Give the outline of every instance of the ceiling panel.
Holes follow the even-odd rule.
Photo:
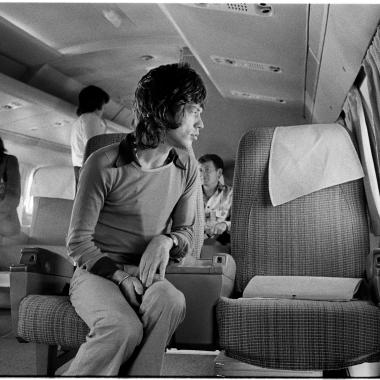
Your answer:
[[[93,4],[77,4],[63,3],[45,4],[47,3],[32,3],[28,4],[22,3],[5,4],[1,6],[1,14],[16,25],[26,31],[31,35],[53,48],[58,50],[65,47],[104,38],[105,35],[111,38],[123,36],[127,32],[135,27],[124,13],[111,5]],[[115,13],[120,19],[121,24],[119,28],[116,27],[105,18],[102,11],[111,12],[113,8]]]
[[[135,37],[144,36],[174,35],[178,38],[172,25],[163,21],[161,12],[157,4],[142,4],[80,3],[5,3],[0,6],[0,15],[47,45],[58,50],[62,49],[66,53],[68,48],[72,46],[79,46],[98,41],[109,41],[113,40],[120,41],[124,38],[130,39]]]
[[[273,4],[273,17],[263,17],[223,12],[187,4],[164,4],[163,8],[184,38],[191,50],[201,63],[217,88],[226,97],[231,97],[231,89],[253,92],[269,96],[281,96],[289,100],[303,103],[304,93],[306,46],[307,4]],[[230,67],[214,63],[209,57],[215,55],[235,59],[239,59],[279,66],[282,72],[276,73],[249,70],[245,68]]]

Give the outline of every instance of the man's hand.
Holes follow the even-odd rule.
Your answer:
[[[165,274],[166,268],[168,264],[169,258],[169,252],[173,245],[173,240],[169,237],[164,235],[160,235],[153,238],[148,245],[143,254],[139,266],[139,273],[140,279],[142,283],[145,287],[149,287],[153,282],[154,277],[158,270],[159,275],[159,279],[162,280],[165,278]]]
[[[138,278],[123,271],[117,270],[112,276],[111,280],[117,284],[120,283],[119,287],[121,291],[126,299],[132,306],[139,307],[140,302],[137,296],[143,295],[144,291],[143,286],[141,282]],[[123,278],[128,277],[125,279]]]
[[[209,228],[206,232],[210,237],[214,237],[214,236],[223,234],[227,229],[227,224],[224,222],[221,222],[217,223],[213,226]]]

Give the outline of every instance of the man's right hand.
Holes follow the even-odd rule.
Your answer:
[[[129,277],[124,280],[119,286],[120,289],[126,299],[132,306],[139,307],[140,303],[137,296],[143,295],[144,291],[143,285],[139,279],[133,275],[129,275]],[[112,276],[111,280],[117,284],[124,278],[129,274],[121,270],[117,270]]]

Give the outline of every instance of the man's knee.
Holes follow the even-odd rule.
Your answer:
[[[183,293],[176,288],[170,283],[167,281],[158,281],[153,285],[154,289],[154,294],[157,300],[157,303],[161,304],[164,308],[179,312],[180,313],[184,312],[186,306],[186,302]]]
[[[105,316],[101,319],[95,324],[95,328],[104,335],[107,335],[111,341],[115,343],[118,346],[127,343],[127,344],[135,347],[140,344],[143,337],[143,325],[137,317],[133,318],[128,318],[124,315],[120,313],[114,312],[112,314]]]

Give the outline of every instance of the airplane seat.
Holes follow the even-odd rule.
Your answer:
[[[99,149],[103,147],[114,143],[118,143],[124,139],[126,137],[127,133],[109,133],[107,134],[103,134],[97,135],[92,137],[87,141],[83,158],[83,163],[85,163],[89,156],[94,152]]]
[[[34,197],[33,206],[32,220],[29,232],[29,239],[28,243],[31,244],[65,246],[65,241],[70,221],[73,200],[69,199],[59,198],[43,197]]]
[[[20,231],[20,233],[16,235],[12,236],[4,237],[0,237],[0,271],[9,271],[9,267],[18,260],[20,247],[28,243],[28,235],[24,232]]]
[[[0,249],[1,260],[0,273],[0,283],[4,283],[4,286],[0,286],[0,308],[11,309],[10,290],[9,288],[10,268],[14,271],[18,269],[18,263],[23,262],[27,259],[46,257],[53,261],[56,256],[52,253],[48,255],[50,251],[60,255],[59,262],[67,259],[65,244],[65,240],[70,220],[73,199],[54,198],[39,196],[34,197],[32,219],[28,235],[22,232],[14,237],[3,239]],[[33,264],[30,261],[29,265]]]
[[[233,186],[231,239],[232,253],[237,265],[235,286],[238,298],[221,297],[217,305],[217,319],[221,353],[215,363],[216,375],[229,377],[240,376],[248,377],[319,376],[325,371],[342,369],[364,362],[374,362],[380,360],[380,310],[370,291],[366,276],[366,261],[370,252],[369,235],[365,197],[362,178],[350,180],[343,183],[333,178],[337,184],[317,189],[274,206],[273,175],[287,170],[288,161],[284,160],[294,149],[294,145],[303,144],[299,137],[290,141],[293,147],[285,146],[285,154],[274,168],[273,153],[276,128],[263,128],[246,132],[239,144]],[[330,149],[321,154],[318,147],[319,135],[312,147],[307,145],[301,156],[290,169],[295,177],[288,185],[307,186],[331,163],[333,171],[336,164],[329,161],[329,155],[335,156],[334,150],[340,149],[345,132],[335,125],[329,125],[328,133],[336,131],[338,140],[332,141]],[[315,154],[319,156],[318,160],[309,161],[306,170],[307,183],[298,177],[297,167],[303,159]],[[300,126],[299,132],[305,133],[305,141],[323,129],[323,124],[310,127]],[[358,162],[350,162],[342,152],[336,154],[344,156],[342,163],[354,178],[362,175],[350,171]],[[359,293],[349,292],[346,283],[351,281],[356,284],[360,283]],[[286,184],[282,183],[279,196],[286,192]],[[355,158],[348,142],[347,149]],[[309,289],[316,282],[317,287]],[[282,138],[278,143],[285,144]],[[342,291],[338,290],[343,283]]]
[[[56,368],[71,358],[79,347],[85,340],[89,329],[76,313],[69,300],[68,289],[74,266],[65,258],[44,249],[24,250],[19,266],[13,266],[11,273],[11,297],[13,330],[20,341],[39,343],[40,352],[35,359],[40,362],[41,375],[53,375]],[[203,241],[204,219],[203,200],[199,181],[196,219],[194,229],[195,244],[192,255],[184,259],[181,263],[168,266],[165,277],[185,294],[187,305],[187,316],[175,333],[171,342],[171,347],[184,348],[216,348],[216,339],[215,305],[220,296],[230,296],[233,288],[235,264],[231,256],[226,254],[219,254],[203,259],[199,259]],[[107,134],[95,136],[89,140],[85,155],[86,159],[95,150],[108,144],[117,142],[124,138],[126,134]],[[35,234],[43,233],[43,229],[35,227]],[[62,352],[57,351],[58,347],[64,348]]]

